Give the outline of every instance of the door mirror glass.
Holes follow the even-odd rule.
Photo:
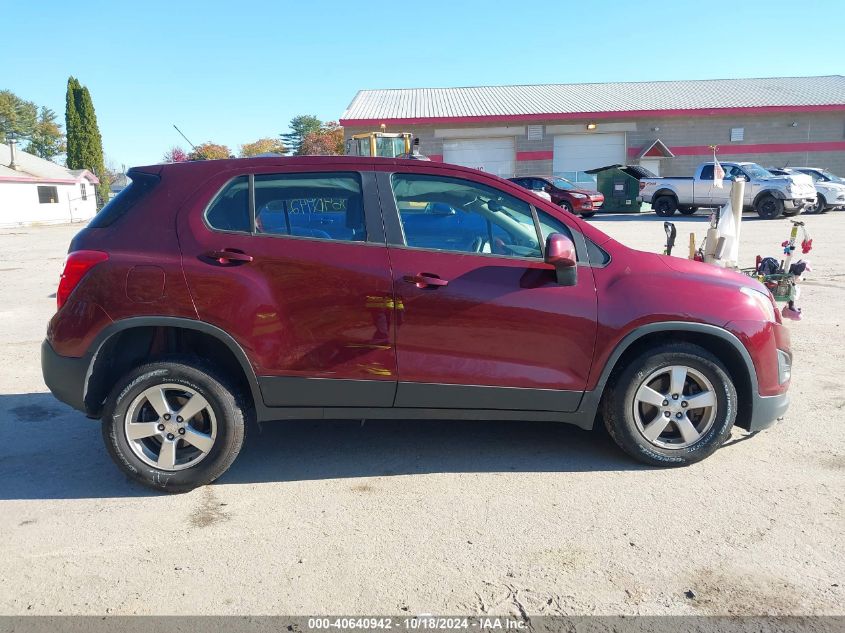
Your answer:
[[[555,268],[557,279],[559,285],[571,286],[575,285],[577,278],[577,258],[575,246],[572,240],[568,237],[560,233],[552,233],[547,238],[545,252],[545,262]]]

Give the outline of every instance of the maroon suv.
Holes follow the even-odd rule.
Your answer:
[[[713,266],[629,249],[576,217],[508,181],[475,170],[431,162],[343,157],[229,159],[130,169],[131,185],[110,203],[72,241],[42,353],[43,378],[56,397],[102,422],[105,442],[116,464],[131,477],[161,490],[180,491],[213,481],[229,467],[241,448],[246,420],[387,418],[547,420],[571,423],[588,430],[601,418],[621,448],[650,465],[683,465],[703,459],[721,445],[735,424],[753,432],[771,425],[787,409],[791,361],[788,335],[767,289],[752,279]]]
[[[604,202],[604,195],[598,191],[579,188],[573,183],[563,178],[554,176],[526,176],[511,178],[510,180],[523,187],[539,194],[547,194],[553,203],[567,211],[588,218],[594,216]]]

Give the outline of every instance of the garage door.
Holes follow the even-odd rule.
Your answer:
[[[554,136],[553,173],[570,179],[579,180],[583,179],[583,172],[587,170],[614,164],[625,164],[625,133],[609,133],[605,134],[583,134]]]
[[[514,140],[511,136],[502,138],[460,139],[444,141],[443,150],[443,162],[479,169],[492,174],[503,177],[510,177],[514,175]]]

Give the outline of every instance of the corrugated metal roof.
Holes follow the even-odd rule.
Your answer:
[[[845,76],[835,76],[672,81],[625,83],[560,84],[365,90],[359,91],[341,117],[341,121],[364,120],[418,119],[620,112],[772,107],[845,105]]]

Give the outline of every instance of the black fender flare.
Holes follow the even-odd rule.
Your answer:
[[[113,322],[107,326],[95,337],[86,355],[89,359],[84,384],[83,400],[86,400],[90,380],[94,370],[98,356],[104,346],[111,338],[120,333],[131,329],[143,327],[169,327],[193,330],[212,336],[222,342],[232,353],[237,360],[243,371],[249,385],[253,401],[256,407],[264,406],[255,370],[246,353],[238,342],[224,330],[204,321],[180,317],[164,316],[143,316],[141,317],[131,317]]]
[[[749,352],[736,336],[722,327],[701,323],[677,321],[666,321],[639,326],[625,336],[615,347],[604,366],[594,389],[585,393],[579,408],[579,414],[595,416],[611,375],[623,354],[634,344],[643,337],[658,332],[688,332],[716,337],[731,345],[734,350],[738,353],[744,364],[750,384],[752,400],[754,395],[759,393],[757,373]],[[749,419],[752,412],[748,411]]]

